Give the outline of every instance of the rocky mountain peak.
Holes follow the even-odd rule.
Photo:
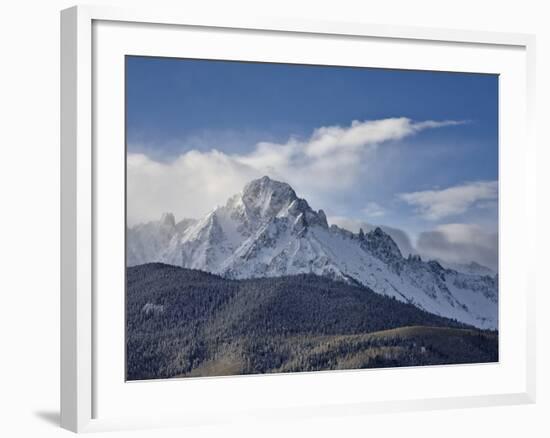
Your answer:
[[[365,234],[360,229],[359,237],[362,247],[386,263],[397,263],[401,261],[403,257],[399,248],[390,235],[383,231],[380,227],[376,227],[375,229]]]
[[[296,194],[290,185],[270,179],[267,175],[263,177],[249,182],[244,188],[242,195],[242,201],[249,211],[257,216],[264,217],[275,217],[280,211],[289,207],[293,201],[298,199]]]
[[[246,211],[247,215],[265,220],[269,220],[278,217],[288,217],[298,221],[304,227],[312,225],[319,225],[328,229],[328,225],[325,213],[321,209],[317,212],[312,209],[306,200],[298,197],[293,189],[289,184],[271,179],[267,176],[252,181],[246,185],[240,197],[241,204],[236,198],[232,198],[231,204],[235,206],[240,204]]]
[[[175,217],[173,213],[163,213],[160,220],[160,223],[166,226],[173,227],[175,227]]]
[[[362,248],[379,259],[391,266],[394,270],[399,271],[399,267],[404,258],[399,248],[391,236],[384,231],[380,227],[376,227],[375,229],[365,234],[362,228],[359,230],[359,234],[355,235],[358,237],[361,247]]]

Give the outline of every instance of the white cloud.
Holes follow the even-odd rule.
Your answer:
[[[173,212],[177,219],[200,217],[216,206],[224,204],[230,194],[239,192],[246,183],[259,175],[254,170],[240,164],[226,155],[216,151],[205,153],[191,151],[181,156],[173,162],[163,163],[155,161],[142,154],[129,154],[127,161],[127,213],[129,225],[159,219],[163,212]]]
[[[418,238],[416,245],[417,250],[425,258],[439,259],[453,263],[467,263],[475,261],[498,272],[498,233],[490,232],[477,225],[471,224],[461,224],[455,223],[451,224],[440,225],[431,231],[421,233]]]
[[[471,207],[477,205],[487,205],[487,201],[495,201],[498,197],[498,181],[477,181],[440,190],[434,190],[420,191],[409,193],[403,193],[398,195],[400,199],[415,207],[420,214],[427,219],[436,220],[464,213]]]
[[[375,202],[368,202],[366,206],[362,209],[362,212],[368,217],[381,217],[385,215],[386,213],[386,209],[382,207],[382,206]]]
[[[410,119],[402,117],[403,118],[391,118],[379,120],[361,122],[357,121],[353,121],[350,127],[343,127],[337,126],[323,127],[316,129],[306,146],[306,154],[314,157],[318,157],[343,151],[354,152],[362,149],[366,146],[373,145],[392,140],[398,140],[425,129],[441,127],[466,123],[462,121],[435,121],[413,122]]]
[[[317,128],[307,140],[291,138],[285,143],[259,142],[250,153],[232,155],[213,149],[208,152],[192,150],[167,163],[157,161],[144,154],[128,154],[128,224],[157,219],[165,211],[173,212],[177,219],[201,216],[216,206],[224,203],[227,198],[240,190],[251,179],[265,175],[288,182],[302,195],[313,203],[321,201],[327,193],[332,193],[353,187],[364,168],[369,156],[380,144],[413,135],[419,131],[464,123],[459,121],[429,121],[415,122],[407,118],[391,118],[371,121],[354,121],[348,127],[334,126]]]

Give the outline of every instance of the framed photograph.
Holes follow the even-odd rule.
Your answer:
[[[380,26],[368,24],[243,18],[236,23],[212,16],[76,6],[61,13],[62,135],[61,424],[74,432],[216,423],[248,418],[301,417],[534,402],[534,238],[535,148],[532,136],[534,37],[527,35]]]

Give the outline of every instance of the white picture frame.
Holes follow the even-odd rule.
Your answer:
[[[240,418],[288,418],[365,413],[529,403],[535,401],[535,315],[534,304],[535,180],[535,145],[533,134],[535,38],[531,35],[387,26],[362,23],[346,23],[249,17],[229,21],[223,17],[195,15],[188,11],[136,10],[89,6],[78,6],[61,11],[61,426],[75,432],[201,424],[228,421]],[[395,390],[386,398],[375,394],[371,397],[353,396],[345,390],[367,374],[363,371],[276,376],[192,379],[184,391],[219,391],[222,395],[217,407],[207,410],[208,403],[199,400],[192,411],[178,405],[169,411],[163,403],[144,406],[142,413],[133,415],[121,408],[123,400],[150,399],[167,393],[168,401],[182,393],[181,382],[120,382],[120,357],[114,361],[116,372],[110,374],[109,354],[120,346],[119,332],[124,320],[124,312],[120,313],[120,299],[111,306],[112,314],[105,314],[106,298],[97,299],[113,277],[104,269],[104,250],[100,240],[108,236],[114,242],[124,242],[124,221],[106,230],[99,206],[120,201],[120,189],[107,202],[106,185],[117,188],[125,171],[120,168],[120,149],[112,148],[119,155],[97,154],[98,142],[118,144],[124,129],[120,112],[123,78],[115,62],[112,70],[104,70],[108,60],[120,60],[120,54],[155,53],[163,47],[166,56],[179,48],[166,45],[166,32],[200,32],[201,37],[231,31],[242,41],[254,41],[268,34],[274,41],[278,38],[334,38],[340,44],[382,43],[396,46],[404,56],[395,68],[461,70],[461,57],[442,56],[420,65],[420,61],[405,57],[406,47],[442,51],[450,44],[458,49],[494,51],[496,58],[473,56],[471,65],[479,65],[479,71],[508,75],[511,80],[502,84],[501,119],[510,122],[501,129],[501,146],[507,149],[499,164],[503,182],[500,189],[505,201],[500,211],[506,232],[500,235],[501,250],[506,256],[500,267],[517,266],[514,274],[501,274],[501,282],[515,286],[514,298],[504,290],[500,336],[506,340],[503,359],[493,369],[474,366],[456,368],[432,367],[422,370],[379,370],[380,376],[398,382],[414,375],[414,379],[454,379],[483,373],[495,377],[476,392],[466,387],[449,392],[444,388],[432,388],[429,393]],[[224,391],[258,395],[258,389],[272,397],[255,401],[253,405],[237,398],[234,409],[223,409]],[[327,384],[328,390],[298,398],[295,404],[288,404],[276,388],[315,388]],[[208,50],[230,50],[213,41],[212,46],[197,44],[192,53],[208,57],[219,56]],[[101,90],[109,91],[110,99],[119,99],[108,114]],[[129,48],[117,32],[132,32],[133,48]],[[107,71],[115,79],[107,85],[98,85]],[[508,364],[506,352],[517,348],[515,362]],[[268,55],[260,55],[254,60],[272,60],[278,56],[275,50]],[[525,223],[521,241],[514,237],[520,223]],[[118,333],[111,345],[104,335],[106,331]],[[376,66],[389,66],[387,58],[377,57]],[[138,37],[147,25],[149,30],[146,43]],[[522,261],[510,253],[521,250]],[[510,102],[519,102],[512,115]],[[369,383],[373,382],[373,371],[367,371]],[[117,125],[109,126],[102,121],[107,118]],[[513,187],[505,182],[512,179],[518,183]],[[108,325],[102,322],[108,318],[116,320]],[[257,55],[241,55],[245,60]],[[110,388],[116,379],[118,389]],[[105,397],[113,400],[110,406]]]

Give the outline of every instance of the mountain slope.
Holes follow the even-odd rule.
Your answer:
[[[138,225],[127,229],[126,249],[127,253],[127,263],[129,266],[136,265],[167,258],[170,253],[173,252],[173,248],[179,245],[181,236],[189,227],[193,225],[196,221],[192,219],[184,219],[176,224],[174,214],[168,213],[164,213],[160,220]]]
[[[200,220],[192,222],[178,230],[172,220],[167,226],[165,219],[158,223],[149,224],[150,229],[133,228],[128,231],[128,266],[149,262],[162,262],[184,267],[201,270],[237,279],[280,276],[312,273],[334,279],[361,283],[376,292],[412,304],[431,313],[456,319],[481,328],[498,328],[498,298],[496,277],[466,274],[445,268],[435,261],[424,262],[417,256],[403,257],[397,246],[390,236],[378,228],[368,233],[355,234],[333,225],[329,227],[323,210],[314,211],[304,199],[299,198],[289,185],[263,177],[246,185],[242,192],[231,197],[225,206],[219,207]]]
[[[498,360],[497,334],[470,329],[460,323],[425,312],[412,305],[374,293],[368,288],[309,274],[284,277],[232,280],[198,271],[160,264],[146,264],[127,269],[127,376],[129,380],[194,375],[244,374],[272,372],[450,363],[486,362]],[[412,326],[424,326],[420,328],[403,329]],[[389,329],[395,331],[374,334]]]
[[[439,261],[445,268],[451,269],[461,273],[472,275],[487,276],[493,277],[497,275],[497,272],[487,267],[476,262],[465,263],[454,263]]]

